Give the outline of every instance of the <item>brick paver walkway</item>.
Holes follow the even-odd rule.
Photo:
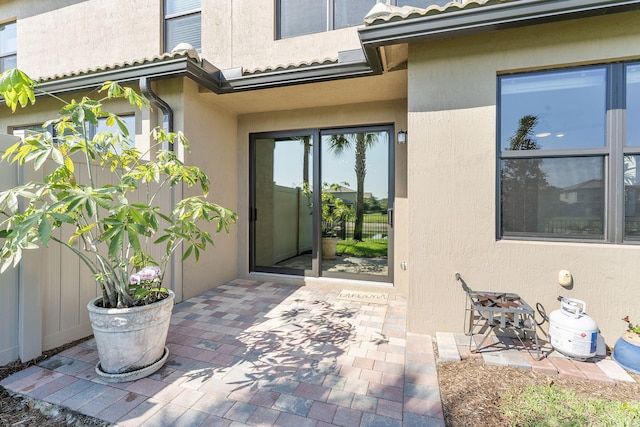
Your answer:
[[[168,338],[169,359],[162,369],[150,377],[129,383],[109,384],[98,378],[94,371],[97,355],[92,340],[69,349],[35,366],[15,374],[0,383],[9,390],[51,403],[61,405],[119,426],[333,426],[444,426],[443,416],[431,336],[406,333],[406,301],[403,297],[390,295],[385,305],[338,299],[339,291],[241,280],[236,280],[176,305]]]
[[[609,356],[598,356],[582,361],[569,358],[554,350],[549,343],[541,340],[541,358],[538,359],[533,343],[529,342],[528,348],[523,347],[518,340],[490,335],[479,352],[471,351],[476,349],[475,342],[470,341],[470,337],[460,333],[445,333],[437,332],[436,337],[439,356],[438,361],[457,361],[471,357],[481,357],[486,364],[491,365],[516,367],[524,369],[528,369],[551,376],[558,376],[575,380],[588,380],[614,384],[618,382],[636,382],[633,378]],[[476,336],[478,343],[483,338]]]

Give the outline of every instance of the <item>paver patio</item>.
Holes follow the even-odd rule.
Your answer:
[[[94,341],[87,341],[3,380],[0,385],[11,391],[68,408],[119,426],[349,426],[444,426],[443,414],[432,337],[406,332],[406,298],[381,292],[343,293],[333,290],[240,280],[239,279],[175,305],[168,337],[169,357],[164,367],[150,377],[127,383],[106,383],[94,372],[98,359]],[[586,362],[570,360],[546,347],[545,358],[536,361],[528,350],[510,339],[493,337],[480,353],[470,353],[468,337],[458,333],[436,333],[439,361],[453,361],[468,357],[482,357],[485,363],[518,367],[574,379],[609,382],[634,381],[624,370],[608,357]]]
[[[406,299],[390,294],[384,303],[341,299],[337,290],[236,280],[175,305],[168,338],[169,359],[162,369],[150,377],[129,383],[105,383],[94,372],[97,356],[92,339],[5,379],[0,384],[11,391],[63,406],[120,426],[315,426],[444,426],[432,340],[430,336],[407,333],[406,328]]]

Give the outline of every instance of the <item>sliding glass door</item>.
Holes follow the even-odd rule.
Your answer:
[[[251,135],[250,250],[251,270],[296,275],[334,277],[378,281],[392,281],[393,202],[393,131],[391,125],[359,128],[314,130]]]
[[[313,237],[313,215],[312,194],[313,178],[310,173],[313,162],[313,135],[305,133],[260,138],[252,140],[252,151],[253,175],[251,221],[252,225],[253,263],[257,269],[269,272],[279,272],[291,274],[301,274],[312,269]]]

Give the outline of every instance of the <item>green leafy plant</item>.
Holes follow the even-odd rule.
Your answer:
[[[340,230],[341,224],[353,217],[354,213],[353,208],[342,200],[334,195],[333,191],[340,191],[341,184],[330,184],[325,182],[322,186],[321,198],[322,232],[322,237],[337,237]],[[312,210],[313,204],[311,201],[312,197],[312,189],[308,182],[304,182],[302,186],[302,193],[306,196],[309,201],[308,207]],[[342,185],[349,185],[345,181]]]
[[[18,264],[25,250],[46,246],[52,241],[70,250],[88,267],[102,290],[102,306],[107,307],[128,307],[146,304],[165,297],[167,290],[161,287],[162,274],[172,254],[183,246],[183,261],[193,256],[197,262],[200,253],[214,242],[211,233],[199,226],[203,223],[216,223],[216,232],[227,231],[237,217],[233,211],[206,200],[210,182],[206,174],[197,167],[184,165],[174,150],[161,149],[176,144],[189,148],[188,141],[182,133],[166,132],[158,128],[152,131],[150,148],[144,153],[132,147],[127,127],[120,117],[103,109],[104,104],[122,98],[138,109],[149,109],[148,101],[132,89],[113,82],[106,82],[99,91],[106,95],[98,101],[85,97],[78,101],[65,102],[58,117],[45,123],[42,128],[53,127],[57,136],[45,131],[27,137],[7,149],[2,158],[7,163],[32,164],[34,170],[50,170],[41,181],[34,181],[0,192],[0,238],[4,239],[0,252],[1,271]],[[0,74],[0,93],[11,111],[35,102],[36,83],[21,71],[13,69]],[[174,206],[164,209],[160,205],[160,195],[178,185],[199,186],[199,194],[179,200]],[[89,128],[98,125],[98,119],[106,119],[107,126],[118,126],[119,132],[101,132],[90,138]],[[107,184],[98,184],[97,171],[108,173],[114,178]],[[156,243],[163,245],[162,256],[156,259],[149,252]],[[157,266],[157,275],[150,279],[145,268]]]
[[[354,213],[353,208],[347,204],[341,199],[335,196],[333,191],[337,191],[341,188],[339,184],[333,184],[323,183],[322,192],[322,237],[337,237],[341,227],[344,222],[353,217]]]
[[[640,335],[640,324],[633,325],[630,320],[628,315],[621,319],[627,323],[628,331],[631,332],[635,333]]]

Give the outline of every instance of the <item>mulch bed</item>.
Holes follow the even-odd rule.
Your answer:
[[[451,427],[466,426],[509,426],[514,424],[500,414],[501,397],[510,392],[521,390],[528,385],[552,385],[573,390],[578,394],[609,400],[628,401],[640,401],[640,375],[629,373],[636,383],[620,382],[614,385],[595,381],[583,381],[571,380],[556,376],[551,376],[525,369],[487,365],[479,358],[471,358],[456,362],[440,362],[437,367],[446,424]]]

